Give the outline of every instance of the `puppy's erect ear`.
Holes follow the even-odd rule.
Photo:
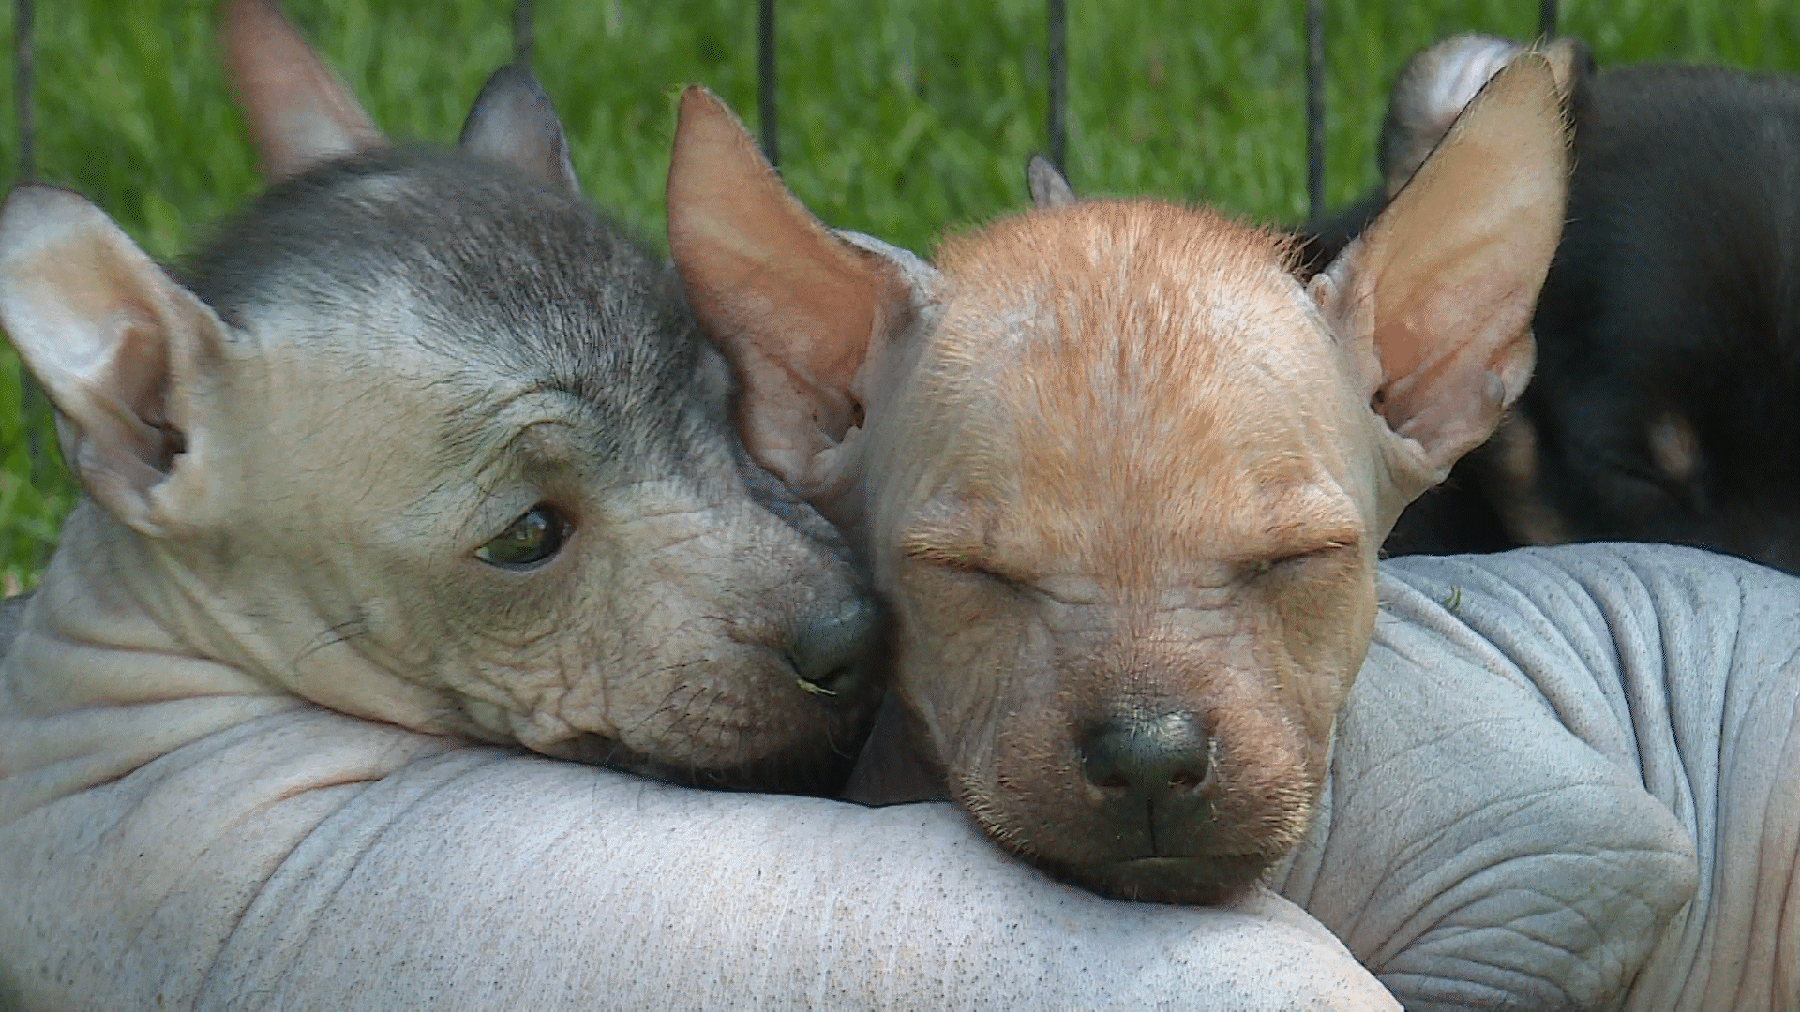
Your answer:
[[[1033,154],[1028,161],[1026,170],[1028,189],[1035,206],[1043,208],[1060,206],[1076,202],[1077,197],[1066,178],[1048,158],[1041,154]]]
[[[1533,48],[1530,44],[1500,37],[1471,33],[1453,36],[1417,53],[1398,75],[1392,89],[1378,149],[1381,173],[1390,198],[1413,176],[1479,90],[1512,59]],[[1590,50],[1579,41],[1565,36],[1543,45],[1538,51],[1550,62],[1558,91],[1567,106],[1595,67]]]
[[[1485,440],[1529,379],[1536,352],[1529,328],[1535,302],[1561,233],[1569,163],[1567,134],[1550,64],[1540,55],[1525,53],[1492,78],[1413,178],[1358,239],[1310,287],[1334,332],[1357,363],[1365,394],[1393,432],[1414,442],[1424,456],[1409,468],[1423,473],[1397,477],[1407,500],[1443,478],[1455,460]]]
[[[495,70],[478,94],[461,131],[459,146],[466,152],[517,168],[548,184],[572,194],[581,193],[570,159],[565,133],[549,97],[534,76],[522,66],[510,64]]]
[[[270,0],[229,0],[223,10],[221,30],[228,71],[252,129],[265,172],[273,179],[292,177],[319,163],[386,143],[384,138],[344,83],[325,65]]]
[[[732,360],[744,384],[737,421],[748,449],[761,463],[805,495],[816,488],[820,456],[836,447],[863,419],[867,392],[859,372],[914,318],[913,277],[894,258],[869,245],[852,244],[828,230],[790,194],[729,108],[702,87],[692,86],[683,91],[667,189],[668,239],[691,305],[706,332]]]
[[[125,524],[156,537],[179,508],[177,472],[191,472],[189,398],[196,384],[216,376],[225,339],[222,324],[209,308],[172,280],[98,209],[77,194],[51,186],[27,185],[14,189],[0,208],[0,320],[25,364],[55,404],[65,457],[90,496]]]

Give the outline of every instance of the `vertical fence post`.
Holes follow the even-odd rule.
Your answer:
[[[1324,96],[1325,57],[1323,0],[1307,0],[1305,17],[1306,49],[1306,126],[1307,178],[1310,221],[1317,223],[1322,221],[1326,212],[1325,201],[1325,119]]]
[[[34,106],[34,0],[14,0],[14,70],[15,110],[19,149],[17,181],[26,181],[36,178]],[[20,368],[21,396],[19,425],[25,437],[30,466],[30,479],[35,486],[45,479],[46,457],[42,428],[32,425],[33,421],[47,416],[47,402],[31,375]]]
[[[1558,15],[1558,5],[1557,0],[1540,0],[1539,9],[1539,35],[1546,39],[1552,38],[1556,35]]]
[[[777,126],[775,49],[775,0],[759,0],[757,28],[758,56],[758,115],[764,153],[772,166],[779,166]]]
[[[514,62],[520,66],[529,69],[533,45],[533,11],[532,0],[516,0],[513,20],[514,40]]]
[[[1056,168],[1067,177],[1066,152],[1067,135],[1066,126],[1067,80],[1066,57],[1066,13],[1064,0],[1047,0],[1047,27],[1048,33],[1047,56],[1048,95],[1047,110],[1047,125],[1049,156]]]
[[[35,178],[33,67],[33,0],[14,0],[14,75],[16,118],[19,146],[18,177],[21,181]]]

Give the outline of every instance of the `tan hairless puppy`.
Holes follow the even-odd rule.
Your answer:
[[[1325,772],[1334,720],[1365,654],[1376,616],[1376,549],[1402,508],[1484,438],[1525,383],[1533,361],[1527,322],[1561,225],[1566,159],[1561,114],[1548,65],[1533,56],[1500,76],[1369,234],[1306,288],[1292,278],[1286,239],[1200,210],[1153,202],[1081,202],[1024,213],[943,243],[936,272],[900,254],[828,233],[783,189],[728,110],[699,90],[685,95],[669,193],[671,246],[700,319],[736,360],[746,385],[739,421],[750,449],[844,529],[899,616],[898,692],[923,754],[993,838],[1040,865],[1111,894],[1198,902],[1230,897],[1264,875],[1305,833]]]
[[[1413,559],[1375,566],[1376,548],[1403,506],[1489,431],[1531,370],[1528,318],[1561,223],[1566,157],[1551,68],[1535,55],[1502,70],[1369,230],[1304,290],[1285,270],[1286,244],[1208,213],[1148,202],[1075,202],[1065,182],[1039,167],[1031,188],[1054,205],[945,242],[937,269],[868,238],[827,233],[775,181],[726,110],[698,91],[686,96],[670,187],[671,243],[701,317],[727,346],[747,384],[738,419],[750,447],[845,528],[899,615],[899,692],[862,772],[865,795],[888,799],[949,788],[994,839],[1042,867],[1111,894],[1177,900],[1231,895],[1260,876],[1321,920],[1410,1008],[1800,1008],[1800,743],[1800,581],[1747,563],[1668,546],[1584,546],[1479,559]]]

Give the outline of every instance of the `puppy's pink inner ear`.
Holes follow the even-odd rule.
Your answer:
[[[730,110],[701,87],[684,91],[668,182],[667,204],[670,248],[701,326],[732,360],[745,386],[738,421],[748,448],[766,466],[795,485],[806,485],[807,470],[819,453],[836,445],[861,418],[862,408],[850,388],[867,355],[884,304],[899,288],[876,258],[834,237],[789,193]]]
[[[1328,269],[1327,312],[1341,337],[1373,349],[1381,369],[1370,399],[1394,431],[1418,441],[1439,480],[1455,460],[1487,438],[1505,409],[1523,390],[1536,355],[1528,324],[1561,232],[1568,166],[1566,132],[1550,67],[1540,55],[1516,58],[1487,85],[1414,177],[1359,241]]]
[[[273,180],[300,174],[318,163],[384,144],[385,139],[350,91],[268,0],[231,0],[222,14],[222,39],[230,75],[253,132],[264,169]]]
[[[75,194],[48,186],[30,185],[15,189],[0,208],[0,318],[22,359],[55,403],[64,450],[88,494],[116,517],[145,533],[157,534],[168,517],[158,512],[158,491],[177,470],[176,458],[188,450],[188,427],[193,421],[182,408],[195,387],[217,379],[203,374],[215,368],[224,339],[222,326],[212,312],[167,276],[97,208]]]

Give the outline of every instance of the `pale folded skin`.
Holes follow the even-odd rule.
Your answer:
[[[1109,901],[1054,882],[999,853],[948,804],[869,809],[818,799],[702,792],[351,718],[279,694],[190,694],[177,671],[137,662],[125,705],[116,671],[43,660],[76,655],[46,638],[64,574],[51,571],[0,674],[0,1005],[7,1007],[485,1007],[698,1006],[738,1002],[886,1007],[1187,1004],[1218,1008],[1395,1008],[1394,1002],[1292,903],[1261,893],[1233,912]],[[1276,885],[1340,936],[1411,1007],[1793,1008],[1797,1005],[1795,715],[1800,698],[1800,581],[1743,563],[1665,546],[1576,546],[1484,558],[1410,559],[1385,566],[1377,637],[1340,723],[1324,815]]]
[[[1382,618],[1339,728],[1329,802],[1278,888],[1337,933],[1409,1008],[1800,1009],[1800,738],[1800,580],[1744,561],[1665,545],[1582,545],[1478,556],[1400,559],[1383,565]]]

